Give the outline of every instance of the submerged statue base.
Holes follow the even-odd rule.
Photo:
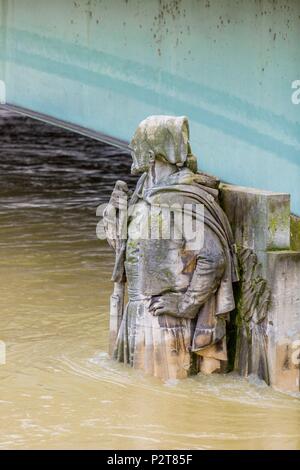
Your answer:
[[[104,214],[104,224],[108,240],[116,251],[116,261],[113,276],[115,286],[111,301],[110,349],[112,357],[131,366],[163,379],[179,379],[200,371],[210,373],[223,370],[227,361],[226,338],[226,322],[235,306],[232,285],[237,278],[235,247],[229,223],[218,202],[218,179],[197,172],[195,159],[190,150],[188,121],[185,117],[152,116],[143,121],[139,126],[131,143],[133,161],[132,173],[142,175],[128,204],[126,183],[118,182]],[[125,283],[128,291],[128,304],[124,305]],[[128,213],[122,221],[122,209],[128,209]],[[182,230],[182,226],[186,220],[190,230]],[[126,237],[120,235],[120,228],[126,228]],[[198,227],[195,233],[190,234],[193,224]]]

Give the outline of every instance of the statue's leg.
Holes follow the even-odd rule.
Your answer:
[[[166,315],[154,317],[150,313],[151,317],[154,344],[153,342],[153,348],[154,354],[153,358],[154,368],[154,375],[164,380],[177,379],[181,379],[185,378],[189,375],[191,366],[191,355],[189,349],[191,338],[191,333],[190,320],[186,319],[180,319]]]
[[[119,332],[114,353],[114,358],[131,366],[136,369],[142,370],[147,374],[160,378],[164,380],[185,378],[189,375],[191,366],[191,354],[189,350],[189,346],[191,341],[191,320],[187,319],[178,319],[165,315],[155,317],[148,311],[148,302],[144,300],[139,301],[130,301],[127,306]]]
[[[221,366],[221,361],[210,357],[203,357],[201,358],[200,367],[200,372],[204,373],[205,374],[211,374],[215,372],[220,372]]]
[[[227,361],[227,355],[226,338],[224,338],[215,344],[208,347],[199,353],[200,357],[199,371],[206,374],[217,373],[222,372]]]
[[[141,299],[141,301],[129,303],[127,323],[127,332],[125,332],[125,337],[127,334],[128,354],[130,358],[129,364],[136,369],[143,370],[146,374],[153,375],[164,380],[185,378],[189,374],[191,361],[189,349],[191,338],[190,320],[182,319],[176,319],[166,315],[162,315],[158,317],[153,316],[149,311],[147,301]]]

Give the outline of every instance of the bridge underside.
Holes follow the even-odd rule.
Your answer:
[[[76,0],[29,0],[22,2],[15,0],[0,0],[0,101],[44,120],[49,120],[121,146],[126,145],[139,121],[151,114],[167,114],[188,115],[191,126],[191,143],[202,170],[217,174],[223,181],[275,191],[292,193],[292,211],[300,215],[300,106],[292,103],[292,82],[300,78],[300,2],[296,0],[229,0],[222,2],[218,0]]]

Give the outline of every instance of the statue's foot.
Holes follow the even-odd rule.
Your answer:
[[[202,355],[201,359],[200,368],[200,372],[204,373],[205,374],[219,373],[221,370],[221,361],[210,357],[203,357]]]

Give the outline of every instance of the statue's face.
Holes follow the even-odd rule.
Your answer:
[[[131,168],[131,174],[136,175],[141,174],[148,171],[150,168],[152,162],[153,164],[155,157],[154,153],[144,142],[141,146],[133,139],[129,147],[131,150],[131,154],[133,162]]]

